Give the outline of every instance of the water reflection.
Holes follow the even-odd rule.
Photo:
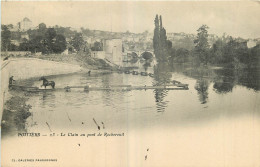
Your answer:
[[[218,93],[226,93],[231,92],[234,86],[237,85],[241,85],[247,87],[248,89],[252,89],[256,91],[259,91],[260,89],[259,75],[260,73],[259,69],[255,68],[244,68],[243,70],[239,70],[239,71],[232,69],[222,69],[214,70],[214,72],[216,76],[214,79],[214,86],[213,84],[214,90]]]
[[[249,89],[254,89],[252,90],[259,91],[260,89],[260,68],[247,68],[242,71],[238,73],[241,75],[238,75],[238,84],[245,86]]]
[[[208,95],[209,81],[206,79],[201,78],[197,80],[194,88],[197,90],[198,96],[201,103],[202,104],[203,104],[207,103],[208,99]]]
[[[77,74],[62,76],[57,76],[51,79],[57,83],[57,90],[28,94],[29,99],[28,104],[32,105],[31,111],[33,114],[32,120],[27,120],[29,124],[34,124],[36,121],[38,125],[34,127],[29,127],[29,131],[33,131],[37,128],[42,127],[48,131],[49,130],[46,124],[47,121],[53,130],[65,129],[82,129],[82,122],[90,128],[97,128],[91,119],[95,118],[99,123],[104,122],[107,129],[113,129],[130,127],[135,128],[150,127],[152,126],[163,125],[167,126],[180,124],[181,125],[203,120],[209,120],[228,113],[230,115],[234,114],[255,112],[258,107],[255,107],[255,97],[260,93],[244,89],[246,88],[257,91],[259,90],[259,74],[257,70],[249,69],[240,72],[230,69],[193,69],[183,65],[179,68],[176,64],[172,69],[165,63],[159,63],[155,66],[151,67],[147,66],[147,72],[154,73],[154,77],[137,75],[112,73],[106,75],[102,74],[87,76],[89,74]],[[74,89],[70,92],[65,92],[62,88],[69,86],[84,86],[87,84],[91,86],[100,86],[105,87],[111,85],[132,85],[136,86],[151,85],[169,85],[173,79],[181,82],[189,84],[189,90],[185,91],[149,90],[119,91],[94,91],[84,92],[83,89]],[[42,83],[33,80],[30,86],[38,86]],[[139,64],[139,71],[145,71],[143,64]],[[232,101],[232,105],[228,102],[227,104],[225,99]]]
[[[153,85],[165,85],[170,83],[171,81],[172,74],[171,73],[169,65],[166,63],[159,63],[155,66],[154,67],[154,81]],[[167,105],[169,101],[166,101],[164,100],[165,98],[168,94],[168,90],[164,90],[160,89],[161,90],[155,89],[154,92],[155,96],[155,100],[158,113],[159,112],[164,112]]]
[[[216,77],[214,79],[214,83],[213,87],[215,92],[218,93],[222,94],[225,93],[231,92],[233,88],[236,83],[235,81],[235,77],[234,77],[235,75],[233,70],[222,69],[220,70],[215,70]]]
[[[55,108],[55,94],[52,92],[42,92],[40,96],[39,95],[40,100],[40,104],[42,108],[45,108],[47,104],[49,107]]]
[[[213,82],[213,91],[219,94],[225,94],[229,92],[232,92],[233,88],[237,85],[244,86],[249,89],[252,89],[256,91],[259,91],[260,87],[260,81],[259,83],[260,77],[259,78],[260,70],[257,68],[245,68],[241,70],[237,70],[224,68],[213,69],[209,67],[200,67],[196,69],[189,67],[184,68],[184,65],[175,65],[175,67],[171,69],[173,70],[171,71],[176,71],[192,78],[196,79],[196,83],[194,88],[197,90],[199,100],[203,104],[207,103],[209,94],[208,91],[210,83]]]
[[[151,67],[151,62],[147,61],[143,64],[143,66],[145,71],[147,72],[148,68]]]

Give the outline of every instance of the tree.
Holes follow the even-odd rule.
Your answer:
[[[33,39],[32,38],[29,42],[29,50],[32,52],[36,52],[34,53],[39,52],[44,52],[44,53],[46,52],[46,48],[44,44],[44,37],[40,35],[35,36]],[[27,47],[26,42],[24,45],[25,49]]]
[[[212,64],[216,64],[225,63],[224,60],[225,59],[224,52],[224,48],[226,45],[226,44],[222,39],[218,39],[213,45],[211,49],[211,55],[212,55],[210,59],[210,61]]]
[[[103,46],[101,42],[97,42],[97,40],[94,44],[94,46],[90,49],[93,51],[102,51],[103,50]]]
[[[39,26],[39,30],[43,30],[47,29],[47,27],[45,23],[40,23]]]
[[[159,26],[159,22],[158,15],[156,15],[154,22],[155,26],[153,40],[153,46],[155,55],[158,60],[159,58],[160,42],[160,37]]]
[[[237,69],[243,66],[243,63],[244,64],[247,64],[250,58],[249,57],[249,51],[247,47],[247,42],[244,40],[239,39],[235,39],[231,37],[230,37],[229,41],[224,48],[224,62],[227,64],[232,65],[232,67],[237,68]]]
[[[260,63],[260,44],[259,44],[254,47],[250,49],[249,64],[250,65],[258,66]]]
[[[209,60],[209,56],[208,52],[209,50],[208,35],[208,31],[209,27],[207,25],[203,25],[197,30],[198,34],[197,32],[197,37],[194,41],[195,45],[195,52],[197,59],[198,57],[199,62],[205,64],[203,65],[207,65],[207,64]]]
[[[59,53],[63,52],[66,48],[66,40],[64,36],[60,34],[58,34],[55,39],[53,50],[54,53]]]
[[[42,23],[40,23],[38,27],[39,27],[38,32],[42,35],[44,35],[46,32],[47,28],[46,24]]]
[[[45,41],[46,41],[45,45],[48,52],[52,53],[54,48],[53,49],[54,45],[54,40],[57,34],[56,33],[55,29],[53,28],[48,28],[45,34]]]
[[[1,50],[3,51],[7,51],[9,48],[11,44],[11,33],[7,26],[3,25],[2,27],[1,36]]]
[[[76,33],[71,42],[71,44],[77,52],[78,52],[84,49],[85,43],[83,39],[83,37],[81,33]]]
[[[29,41],[27,39],[23,38],[22,41],[22,42],[19,46],[18,50],[21,51],[29,51],[29,46],[30,48],[29,43]]]
[[[189,51],[187,49],[183,48],[180,48],[176,50],[176,61],[180,63],[184,63],[188,61]]]
[[[157,61],[166,62],[168,62],[169,56],[170,58],[169,51],[169,46],[173,45],[171,44],[167,41],[166,31],[163,26],[162,23],[162,17],[158,18],[158,15],[156,15],[154,23],[155,23],[154,35],[153,39],[153,43],[154,51]]]
[[[13,24],[10,24],[8,25],[7,26],[8,29],[13,29],[14,25],[13,27]]]

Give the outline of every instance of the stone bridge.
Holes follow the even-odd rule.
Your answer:
[[[144,54],[145,56],[145,54],[151,56],[153,59],[155,57],[154,52],[153,50],[137,50],[139,51],[133,50],[127,50],[129,51],[125,51],[129,54],[133,54],[137,56],[138,58],[142,58]]]

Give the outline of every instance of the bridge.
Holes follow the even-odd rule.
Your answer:
[[[148,55],[152,57],[153,59],[155,57],[154,52],[153,50],[127,50],[126,53],[128,54],[132,54],[134,56],[138,56],[136,57],[141,58],[145,55]]]

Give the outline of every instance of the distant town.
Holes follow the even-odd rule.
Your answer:
[[[142,33],[122,32],[113,32],[97,30],[91,30],[84,28],[77,29],[70,27],[62,27],[57,25],[52,27],[47,27],[46,24],[42,23],[35,27],[29,18],[26,17],[15,25],[10,24],[8,25],[1,25],[2,31],[2,45],[1,49],[3,54],[9,53],[9,55],[26,55],[31,54],[36,55],[59,54],[66,55],[84,52],[93,58],[104,59],[108,60],[111,64],[119,64],[124,61],[131,61],[134,57],[138,57],[145,52],[153,54],[153,41],[154,33],[146,31]],[[181,32],[179,33],[167,33],[167,40],[171,41],[172,48],[176,50],[180,50],[181,54],[188,52],[194,49],[195,45],[194,41],[196,38],[196,34],[188,34]],[[248,48],[254,47],[258,44],[260,44],[260,38],[252,39],[248,39],[236,38],[236,41],[246,44]],[[228,39],[229,36],[224,33],[223,36],[219,36],[212,34],[208,34],[208,42],[210,47],[218,40]]]

